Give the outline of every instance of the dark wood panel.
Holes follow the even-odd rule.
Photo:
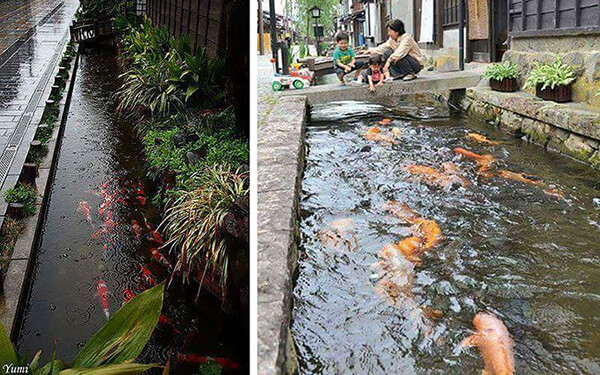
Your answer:
[[[224,36],[222,30],[225,2],[228,0],[148,0],[147,14],[153,21],[156,25],[166,27],[170,34],[175,37],[179,37],[184,34],[190,35],[190,44],[193,50],[204,47],[211,53],[215,54],[223,52],[219,46],[224,45]]]

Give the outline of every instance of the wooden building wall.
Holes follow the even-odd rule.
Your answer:
[[[189,34],[192,49],[196,50],[199,47],[205,47],[211,55],[223,55],[225,44],[224,19],[224,14],[225,0],[147,0],[147,16],[157,25],[162,26],[166,26],[172,36],[177,37],[183,34]]]
[[[600,0],[508,0],[509,4],[510,24],[510,31],[513,35],[520,32],[531,32],[539,30],[570,29],[586,27],[600,27]]]

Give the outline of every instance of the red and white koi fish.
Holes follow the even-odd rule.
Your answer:
[[[142,272],[142,276],[145,281],[152,286],[156,285],[156,281],[154,280],[152,272],[146,267],[144,266],[141,267]]]
[[[158,262],[166,267],[171,271],[172,267],[169,261],[165,258],[163,254],[159,252],[156,248],[152,248],[150,249],[152,257]]]
[[[85,216],[87,221],[90,222],[91,222],[91,212],[88,203],[85,201],[81,201],[79,204],[79,209]]]
[[[107,251],[108,247],[108,246],[105,242],[103,245],[103,251]]]
[[[123,305],[125,304],[135,297],[136,295],[131,289],[127,288],[126,288],[123,293],[124,298],[123,299]]]
[[[178,330],[175,325],[166,315],[162,314],[159,317],[159,323],[171,327],[171,328],[175,334],[181,334],[181,331]]]
[[[215,361],[219,364],[225,369],[229,369],[234,370],[239,369],[239,364],[226,358],[218,357],[214,357],[202,356],[195,354],[185,354],[181,353],[177,355],[177,360],[181,362],[200,364],[205,363],[211,360]]]
[[[140,182],[138,182],[135,191],[137,195],[137,200],[141,203],[139,204],[145,205],[146,203],[146,195]]]
[[[131,226],[131,227],[135,234],[138,240],[141,239],[142,231],[142,229],[138,222],[135,220],[133,220]]]
[[[108,288],[104,280],[100,279],[98,282],[97,288],[97,292],[100,299],[100,301],[103,307],[103,311],[107,319],[110,317],[109,307],[110,307],[109,297],[108,295],[109,293]]]

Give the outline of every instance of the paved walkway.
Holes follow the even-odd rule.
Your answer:
[[[0,48],[4,53],[0,55],[0,191],[1,194],[16,183],[28,150],[27,146],[32,139],[41,114],[40,106],[46,98],[56,65],[62,54],[63,48],[68,38],[68,29],[78,5],[78,0],[30,0],[0,0],[0,14],[8,14],[0,22]],[[3,197],[0,201],[0,220],[6,209]]]
[[[266,54],[264,55],[257,55],[257,77],[258,105],[257,109],[258,113],[258,127],[262,126],[263,121],[266,119],[276,101],[277,95],[271,88],[271,86],[273,75],[273,65],[270,61],[272,54]]]

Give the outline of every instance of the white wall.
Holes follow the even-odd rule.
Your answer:
[[[413,19],[414,15],[413,6],[413,0],[390,0],[391,6],[391,13],[392,19],[399,19],[404,22],[406,31],[411,34],[415,35]]]

